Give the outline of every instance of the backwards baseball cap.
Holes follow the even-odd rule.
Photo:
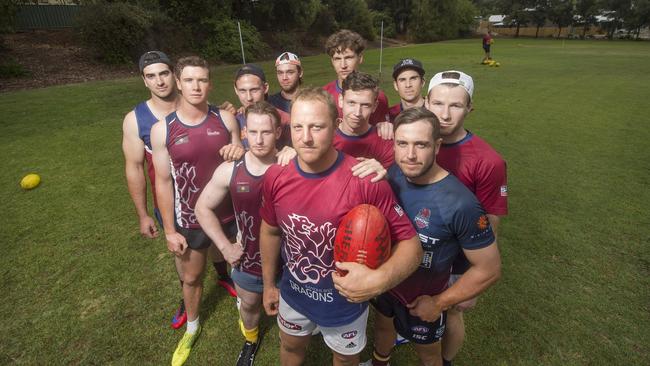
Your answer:
[[[236,81],[241,77],[248,74],[253,75],[259,77],[262,81],[266,83],[266,80],[265,75],[263,69],[258,66],[254,64],[246,64],[239,69],[238,69],[235,75],[235,81]]]
[[[423,78],[425,71],[422,64],[419,60],[408,58],[400,60],[397,64],[395,64],[393,68],[393,72],[392,76],[395,81],[400,72],[405,69],[412,69],[416,71]]]
[[[299,67],[301,67],[301,62],[299,58],[296,54],[289,52],[285,52],[276,58],[275,65],[276,67],[280,65],[286,64],[295,65]]]
[[[435,74],[429,83],[428,92],[434,87],[441,84],[455,84],[460,86],[464,88],[468,94],[471,100],[473,95],[474,87],[474,83],[472,77],[460,71],[451,70],[449,71],[445,71]]]
[[[173,65],[169,57],[164,53],[160,51],[148,51],[141,56],[139,60],[139,68],[141,73],[143,72],[144,68],[150,65],[158,63],[162,63],[167,65],[171,68],[173,68]]]

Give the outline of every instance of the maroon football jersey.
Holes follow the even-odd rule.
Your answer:
[[[259,213],[265,222],[280,229],[282,233],[281,253],[284,260],[283,276],[280,285],[282,297],[290,306],[320,325],[333,327],[348,324],[360,316],[368,304],[355,304],[348,302],[334,287],[331,274],[335,271],[333,256],[333,244],[337,229],[343,216],[356,206],[364,203],[376,206],[385,216],[389,225],[392,243],[412,238],[416,234],[410,222],[399,205],[387,181],[371,183],[369,177],[362,179],[352,176],[351,167],[357,163],[356,159],[341,152],[332,168],[317,174],[301,171],[296,158],[285,167],[275,165],[270,167],[265,176],[262,207]]]
[[[197,125],[185,125],[174,112],[166,117],[167,129],[167,149],[169,153],[172,167],[171,171],[174,183],[175,215],[176,222],[180,227],[196,229],[200,227],[194,212],[194,208],[200,194],[205,186],[211,178],[214,170],[224,161],[218,151],[224,146],[230,143],[231,139],[230,133],[223,122],[217,108],[211,106],[204,121]],[[234,220],[230,198],[217,207],[217,215],[222,223],[228,223]]]
[[[373,158],[380,162],[384,168],[388,168],[394,161],[393,140],[386,140],[379,136],[375,127],[373,126],[365,133],[359,136],[349,136],[337,128],[333,144],[336,149],[344,152],[353,157]]]
[[[255,176],[248,171],[244,156],[233,165],[234,166],[229,188],[232,199],[233,207],[239,233],[241,234],[241,243],[243,247],[244,253],[241,260],[240,269],[245,272],[258,276],[262,276],[261,261],[261,257],[259,247],[259,236],[261,219],[259,213],[261,204],[262,194],[263,175],[259,176]]]
[[[393,123],[397,117],[403,110],[401,102],[389,108],[389,114],[390,122]]]
[[[370,124],[374,125],[380,122],[389,121],[389,114],[388,99],[384,93],[381,89],[379,92],[377,101],[378,103],[376,110],[372,113],[369,119]],[[332,97],[337,107],[339,118],[342,118],[342,108],[338,105],[339,97],[342,91],[338,84],[338,79],[329,83],[322,88],[329,93]]]
[[[483,140],[468,131],[467,136],[460,141],[452,144],[443,144],[436,158],[437,163],[443,168],[456,176],[469,190],[473,192],[487,213],[500,216],[508,214],[507,197],[508,193],[507,184],[506,163],[492,147]]]

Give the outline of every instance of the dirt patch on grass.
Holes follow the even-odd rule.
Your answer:
[[[116,66],[101,64],[77,44],[72,30],[61,30],[51,31],[36,31],[2,35],[2,42],[3,48],[0,52],[0,62],[4,63],[12,61],[20,66],[28,75],[21,77],[0,77],[0,92],[44,87],[54,85],[121,78],[138,74],[133,66]]]

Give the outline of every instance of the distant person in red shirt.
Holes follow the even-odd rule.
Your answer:
[[[332,95],[333,101],[337,102],[341,93],[341,86],[344,79],[352,72],[358,69],[363,60],[363,52],[366,45],[366,41],[359,34],[349,30],[343,29],[331,35],[326,42],[326,52],[330,56],[332,65],[338,78],[324,86],[323,89]],[[388,100],[385,94],[379,90],[377,101],[377,107],[370,117],[370,124],[375,125],[380,122],[385,122],[389,121],[389,115]],[[342,109],[338,105],[338,117],[342,117]]]
[[[425,83],[424,77],[425,73],[422,63],[418,60],[410,58],[406,58],[399,61],[393,68],[393,84],[394,88],[398,93],[400,97],[400,102],[390,108],[389,112],[390,118],[390,123],[394,122],[395,118],[404,110],[414,107],[423,107],[425,102],[422,96],[422,89]]]
[[[483,37],[482,40],[482,46],[484,50],[485,54],[483,61],[483,62],[487,61],[492,60],[490,50],[491,46],[493,43],[493,39],[490,31],[487,31]]]
[[[477,198],[483,208],[496,237],[498,238],[498,229],[501,216],[507,215],[507,200],[508,190],[507,186],[506,163],[501,157],[488,143],[464,128],[465,119],[472,109],[472,102],[474,83],[472,77],[460,71],[451,70],[437,73],[429,83],[426,107],[437,116],[440,121],[442,145],[435,161],[444,169],[456,176]],[[475,298],[455,305],[448,310],[447,328],[442,342],[443,356],[446,366],[450,363],[460,349],[464,339],[464,325],[462,312],[473,307],[476,302]],[[453,265],[450,286],[468,270],[469,265],[465,257],[460,255]]]

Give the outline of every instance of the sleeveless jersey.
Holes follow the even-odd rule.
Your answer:
[[[154,207],[157,207],[155,184],[155,173],[152,158],[152,150],[150,138],[150,133],[152,126],[159,120],[152,112],[145,101],[138,104],[134,109],[139,136],[145,145],[145,158],[147,166],[147,172],[150,180],[154,202]]]
[[[437,295],[446,289],[447,284],[454,259],[465,249],[471,250],[485,247],[496,241],[486,215],[476,198],[460,181],[450,174],[439,181],[431,184],[421,185],[410,183],[397,165],[393,165],[389,171],[390,183],[400,203],[414,225],[424,251],[423,261],[415,272],[389,292],[405,305],[412,302],[420,295]]]
[[[332,274],[335,270],[333,255],[333,244],[337,229],[343,216],[356,206],[363,203],[373,204],[387,217],[393,243],[414,237],[416,233],[403,211],[399,206],[387,181],[371,183],[369,177],[362,179],[352,176],[351,167],[357,163],[356,159],[339,151],[337,160],[328,170],[317,174],[301,171],[296,158],[286,166],[272,165],[264,177],[263,198],[260,215],[267,224],[279,228],[282,233],[281,253],[284,267],[279,287],[283,298],[290,306],[317,324],[328,327],[335,327],[348,324],[358,318],[367,309],[367,302],[359,304],[350,303],[333,287]]]
[[[373,158],[380,162],[382,166],[386,169],[392,165],[394,161],[394,157],[393,140],[386,140],[379,136],[375,127],[373,125],[367,132],[359,136],[351,136],[347,135],[338,128],[334,138],[333,144],[336,149],[354,157]]]
[[[370,125],[374,125],[380,122],[388,121],[390,120],[388,103],[388,99],[384,93],[384,92],[380,90],[378,95],[377,102],[378,104],[376,109],[369,118]],[[338,84],[338,78],[323,87],[323,89],[329,93],[332,97],[334,102],[337,107],[338,113],[339,118],[342,118],[342,108],[338,105],[339,97],[342,91]]]
[[[166,117],[167,129],[167,140],[166,145],[170,156],[172,177],[174,182],[175,196],[175,216],[176,222],[180,227],[193,229],[201,228],[194,213],[194,208],[200,194],[205,186],[211,178],[214,170],[224,161],[218,151],[224,146],[230,143],[230,133],[223,122],[217,108],[211,106],[204,120],[197,125],[187,125],[180,121],[176,113],[172,113]],[[228,223],[234,220],[230,198],[217,207],[217,215],[222,223]]]
[[[261,262],[261,258],[259,246],[259,239],[261,219],[259,213],[261,204],[263,179],[264,175],[258,176],[254,176],[248,170],[243,156],[239,161],[235,162],[229,188],[234,210],[238,230],[241,235],[241,242],[244,252],[241,263],[240,269],[245,272],[258,276],[262,276]]]

